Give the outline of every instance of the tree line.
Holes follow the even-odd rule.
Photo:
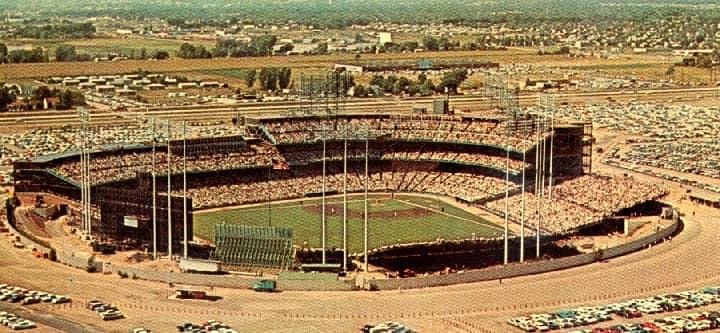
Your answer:
[[[28,24],[17,28],[15,32],[15,36],[21,38],[44,39],[56,39],[79,38],[92,38],[96,32],[95,26],[91,23],[82,23],[64,22],[59,24],[45,25],[34,25]]]
[[[358,97],[366,97],[375,93],[371,87],[377,87],[381,93],[385,93],[397,95],[403,94],[407,94],[411,96],[429,96],[435,93],[444,93],[447,87],[447,92],[452,94],[456,93],[459,86],[467,79],[468,75],[466,69],[457,69],[446,73],[440,78],[440,82],[437,85],[423,73],[419,74],[415,81],[406,77],[398,77],[394,75],[385,76],[379,75],[374,75],[369,82],[370,87],[359,85],[355,86],[354,91],[354,95]]]
[[[180,47],[176,54],[179,57],[185,59],[204,59],[216,57],[244,57],[267,56],[271,55],[273,47],[277,42],[277,37],[272,35],[264,35],[253,37],[250,42],[241,41],[233,39],[218,39],[215,46],[212,50],[208,50],[204,45],[193,45],[189,43],[183,43]],[[282,46],[288,51],[293,48],[288,45]]]
[[[51,89],[46,86],[39,86],[34,89],[27,95],[24,103],[18,106],[26,110],[35,109],[40,109],[44,108],[44,104],[47,99],[57,98],[57,102],[47,106],[60,110],[66,110],[76,106],[85,105],[84,95],[82,93],[68,89],[62,90],[55,88]],[[7,111],[9,106],[17,101],[19,93],[14,86],[6,86],[0,82],[0,111]]]

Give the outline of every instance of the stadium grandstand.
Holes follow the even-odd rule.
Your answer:
[[[137,130],[138,140],[114,145],[95,145],[91,155],[90,173],[93,192],[106,193],[111,188],[123,193],[140,189],[146,194],[153,176],[164,179],[170,171],[170,193],[173,207],[182,205],[174,200],[183,196],[183,171],[187,170],[187,193],[190,209],[198,210],[267,202],[318,196],[322,193],[337,194],[342,192],[346,181],[348,192],[363,192],[365,187],[365,162],[369,178],[367,191],[382,193],[428,193],[447,197],[503,216],[506,192],[508,196],[510,222],[520,223],[520,204],[524,201],[528,208],[525,218],[526,228],[542,223],[542,233],[550,235],[568,233],[601,221],[614,213],[662,196],[662,190],[627,177],[607,177],[587,174],[587,132],[582,123],[558,124],[553,131],[538,132],[533,118],[522,124],[503,115],[481,117],[477,116],[371,114],[342,114],[331,117],[308,116],[245,118],[237,122],[239,128],[218,136],[218,131],[195,131],[191,138],[169,140],[155,135],[155,141],[144,131]],[[70,152],[18,160],[13,164],[16,192],[48,192],[77,201],[80,197],[81,164],[78,153]],[[113,223],[116,227],[95,227],[107,239],[124,239],[134,234],[123,230],[117,219],[127,209],[127,215],[141,215],[140,224],[147,226],[148,217],[147,202],[151,201],[152,193],[138,199],[146,203],[141,213],[113,202],[114,223],[101,213],[97,224]],[[550,171],[556,180],[550,195],[537,198],[532,189],[535,183],[532,179],[539,170]],[[167,198],[168,184],[158,180],[155,196]],[[537,142],[545,142],[540,158],[552,161],[538,165],[535,156],[540,146]],[[98,201],[109,196],[92,196],[94,207],[109,206]],[[173,219],[173,228],[181,228],[182,212]],[[364,133],[364,137],[348,137],[350,131]],[[547,150],[549,139],[554,140],[553,155]],[[175,242],[183,242],[178,230],[174,230]]]

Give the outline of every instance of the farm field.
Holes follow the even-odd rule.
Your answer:
[[[370,249],[385,245],[423,241],[433,241],[439,238],[450,239],[460,239],[471,238],[474,232],[477,237],[499,237],[502,231],[500,227],[452,205],[423,197],[406,195],[391,197],[387,195],[372,195],[368,205],[369,233],[368,240]],[[294,244],[321,248],[321,199],[307,199],[305,200],[273,204],[271,208],[271,226],[293,228]],[[214,240],[214,225],[220,223],[232,223],[268,226],[268,204],[257,204],[249,207],[194,213],[194,236],[209,240]],[[363,248],[363,216],[364,204],[361,196],[350,196],[348,204],[348,244],[349,252],[360,252]],[[342,222],[343,210],[342,197],[327,198],[327,247],[342,247]]]
[[[160,61],[146,60],[129,60],[117,62],[89,62],[18,64],[13,64],[0,66],[0,80],[9,80],[55,76],[89,75],[129,73],[140,69],[157,73],[170,73],[227,69],[274,67],[309,68],[328,68],[339,62],[354,62],[356,57],[352,54],[333,54],[335,55],[257,57],[206,59],[180,59],[174,58]],[[503,51],[456,51],[389,54],[361,54],[361,61],[394,61],[405,60],[414,61],[422,59],[456,59],[505,63],[523,63],[555,67],[584,67],[602,65],[644,65],[650,63],[661,64],[667,68],[668,60],[656,57],[627,55],[616,59],[573,58],[557,55],[537,55],[536,51],[511,49]]]

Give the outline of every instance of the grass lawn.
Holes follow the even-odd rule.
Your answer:
[[[470,238],[474,232],[477,237],[492,237],[499,236],[501,231],[498,227],[466,211],[444,203],[439,205],[450,216],[435,212],[421,212],[416,216],[407,216],[407,212],[414,209],[418,213],[417,206],[402,201],[406,200],[425,207],[438,207],[435,201],[418,197],[402,196],[397,200],[386,197],[373,196],[369,203],[369,248],[376,248],[384,245],[422,241],[433,241],[440,237],[446,239]],[[306,242],[309,247],[321,247],[321,212],[319,199],[303,200],[303,208],[299,202],[282,203],[271,206],[272,226],[293,228],[294,244],[302,245]],[[218,223],[234,223],[252,225],[268,225],[268,209],[265,204],[251,207],[212,212],[196,213],[194,217],[194,235],[209,240],[214,240],[214,225]],[[361,197],[356,196],[349,199],[348,208],[348,244],[350,252],[361,252],[363,247],[363,221],[361,213],[365,207]],[[335,214],[327,213],[327,247],[342,247],[342,198],[327,199],[328,204],[335,208]],[[395,218],[392,212],[397,212],[400,216]],[[373,214],[385,215],[382,217],[373,217]]]

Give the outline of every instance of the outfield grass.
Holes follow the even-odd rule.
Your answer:
[[[425,216],[405,217],[371,218],[369,222],[368,242],[371,249],[385,245],[423,241],[433,241],[438,238],[451,239],[471,238],[473,233],[478,237],[495,237],[500,235],[501,229],[475,215],[442,202],[439,207],[443,208],[446,213],[457,216],[449,216],[434,212],[428,212]],[[292,202],[273,205],[271,211],[271,226],[293,228],[294,244],[321,248],[321,220],[319,206],[312,212],[308,206],[321,204],[319,199],[303,200],[304,207],[299,206],[301,202]],[[264,205],[245,208],[239,208],[213,212],[203,212],[194,214],[194,234],[199,237],[210,240],[214,239],[214,225],[220,223],[234,223],[252,225],[268,225],[268,208]],[[380,212],[405,211],[418,207],[403,201],[407,200],[425,207],[437,207],[435,201],[428,202],[419,197],[403,196],[398,200],[385,197],[372,197],[369,203],[369,214]],[[363,248],[363,218],[351,216],[348,220],[348,247],[350,252],[360,252]],[[338,207],[336,215],[327,217],[327,247],[342,247],[342,209]],[[365,206],[360,197],[351,197],[348,206],[349,211],[362,212]],[[331,198],[326,203],[340,205],[343,198]]]

